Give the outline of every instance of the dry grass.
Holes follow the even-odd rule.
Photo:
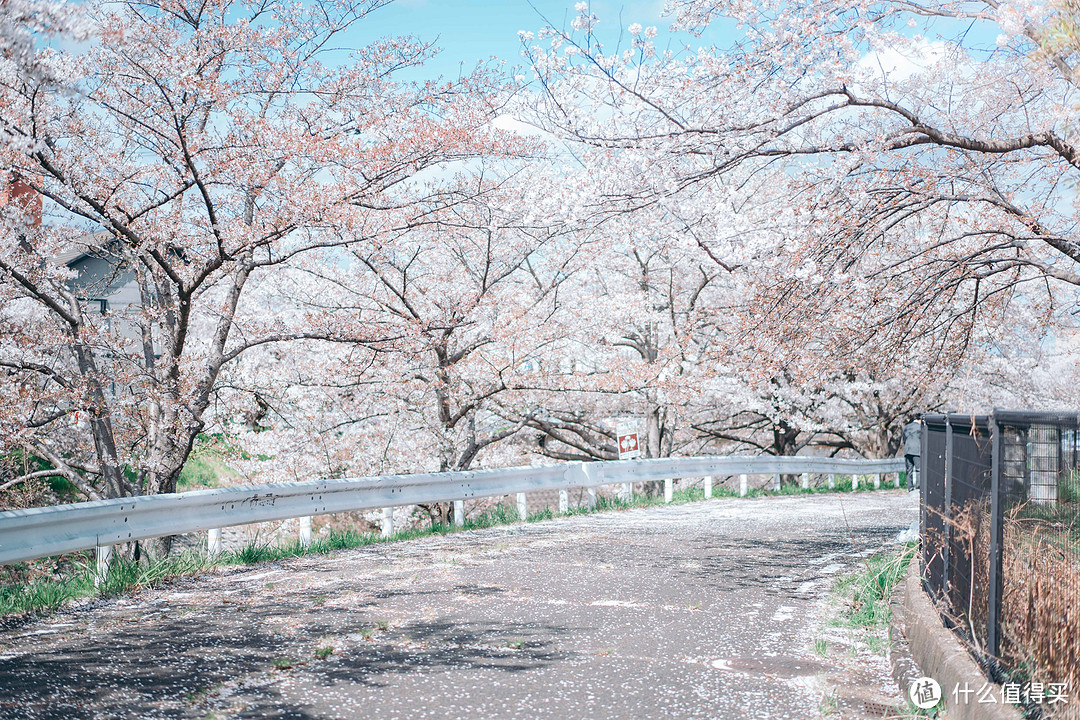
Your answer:
[[[1075,502],[1060,502],[1053,506],[1023,505],[1012,508],[1003,529],[1001,660],[1019,682],[1065,683],[1071,696],[1069,703],[1043,707],[1044,717],[1056,720],[1080,720],[1080,542],[1075,521],[1080,508]],[[988,611],[990,523],[988,502],[973,502],[945,521],[953,539],[950,586],[948,593],[950,616],[980,656],[985,652]],[[934,555],[942,552],[945,539],[941,533],[934,533],[925,538]],[[960,577],[970,563],[971,573]]]
[[[1004,534],[1002,617],[1002,656],[1009,664],[1025,670],[1033,680],[1048,683],[1066,683],[1072,695],[1069,705],[1054,708],[1053,718],[1080,718],[1080,551],[1076,539],[1062,533],[1060,524],[1014,516],[1007,521]]]

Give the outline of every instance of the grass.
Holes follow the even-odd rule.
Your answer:
[[[1059,481],[1059,491],[1058,498],[1059,502],[1071,504],[1080,504],[1080,474],[1074,472]]]
[[[833,717],[839,715],[839,705],[838,700],[835,694],[825,694],[819,702],[819,710],[823,718]]]
[[[241,549],[210,558],[200,551],[189,551],[151,562],[138,563],[115,556],[107,576],[101,584],[95,583],[95,566],[93,552],[78,553],[64,557],[64,562],[57,564],[52,576],[37,577],[16,567],[5,569],[4,581],[0,581],[0,617],[4,616],[47,613],[75,600],[89,598],[109,598],[161,585],[175,578],[195,575],[219,567],[255,565],[308,555],[322,554],[381,543],[519,523],[516,507],[500,504],[466,520],[463,527],[437,524],[403,530],[386,539],[378,533],[364,533],[350,529],[332,531],[318,537],[307,547],[296,540],[278,546],[253,541]],[[664,497],[635,494],[629,501],[602,495],[597,497],[595,507],[585,506],[569,510],[567,516],[650,507],[664,504]],[[805,490],[798,485],[788,484],[778,493],[755,489],[748,493],[752,497],[830,492],[826,487],[815,487]],[[679,505],[704,500],[704,492],[701,486],[677,489],[670,504]],[[540,522],[559,516],[551,507],[528,513],[526,522]],[[713,498],[738,497],[737,491],[721,486],[713,486]],[[837,491],[851,490],[850,477],[837,476]],[[326,602],[317,598],[315,604]]]
[[[1016,515],[1017,519],[1033,521],[1042,524],[1043,528],[1050,530],[1058,538],[1051,540],[1065,551],[1075,553],[1080,552],[1080,474],[1074,473],[1060,479],[1058,485],[1057,503],[1045,504],[1033,501],[1023,504]]]
[[[943,712],[944,699],[939,705],[928,709],[923,709],[918,707],[912,703],[905,692],[904,699],[906,709],[903,715],[904,718],[938,718],[940,713]]]
[[[888,646],[883,636],[873,633],[887,627],[891,619],[890,597],[896,585],[904,576],[917,548],[916,541],[905,545],[898,551],[891,549],[866,558],[860,571],[837,579],[835,591],[850,600],[840,622],[846,626],[869,631],[865,639],[871,650],[876,653],[884,653]]]
[[[79,556],[69,574],[58,579],[39,579],[25,584],[0,586],[0,615],[22,614],[29,612],[43,613],[76,599],[92,597],[114,597],[145,588],[157,586],[178,577],[194,575],[213,567],[215,562],[200,552],[191,551],[149,563],[139,563],[121,558],[114,558],[107,576],[99,585],[95,581],[95,566],[89,555]]]
[[[181,471],[177,481],[177,491],[219,487],[221,477],[236,477],[238,473],[225,463],[226,449],[218,442],[213,439],[200,436],[199,440]]]

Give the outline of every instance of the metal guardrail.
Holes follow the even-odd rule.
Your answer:
[[[667,500],[671,495],[672,479],[704,476],[707,496],[711,496],[711,477],[742,475],[741,494],[746,495],[746,475],[774,475],[778,484],[780,474],[805,474],[823,474],[832,475],[880,475],[904,471],[904,460],[846,460],[806,457],[744,457],[716,456],[562,464],[549,466],[418,474],[247,486],[105,500],[0,512],[0,565],[97,547],[99,562],[106,562],[112,545],[141,539],[210,530],[209,550],[214,551],[214,532],[221,527],[293,518],[305,518],[309,542],[311,515],[392,507],[424,503],[518,494],[518,512],[524,517],[524,493],[621,483],[625,491],[632,482],[665,480]]]

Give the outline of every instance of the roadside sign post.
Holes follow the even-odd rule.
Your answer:
[[[642,454],[640,448],[639,433],[636,425],[628,423],[621,423],[616,426],[616,433],[619,456],[619,460],[627,460],[640,458]],[[632,483],[622,483],[620,494],[620,499],[626,502],[632,501],[633,491]]]
[[[619,460],[626,460],[639,458],[642,455],[639,441],[639,433],[636,427],[630,424],[618,424],[616,431],[619,453]]]

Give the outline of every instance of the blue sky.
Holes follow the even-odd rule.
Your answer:
[[[522,64],[518,30],[536,31],[548,23],[557,28],[567,28],[576,14],[573,0],[397,0],[388,6],[379,9],[351,30],[346,37],[348,44],[358,47],[385,36],[414,35],[425,41],[436,41],[442,52],[421,70],[400,74],[400,79],[414,79],[457,76],[461,68],[471,69],[478,60],[486,60],[494,56],[506,61],[508,67]],[[695,49],[703,45],[727,46],[736,34],[728,22],[715,22],[701,39],[685,33],[673,34],[666,32],[671,20],[662,16],[664,0],[590,0],[591,11],[601,19],[596,32],[608,51],[613,50],[622,31],[633,22],[656,26],[660,32],[655,42],[658,50],[679,50],[688,45]],[[992,48],[997,29],[986,35],[986,30],[977,27],[967,38]],[[968,27],[952,22],[936,23],[937,29],[952,36]],[[923,32],[932,40],[937,34],[927,26],[909,32]]]
[[[478,61],[496,56],[506,61],[508,66],[521,64],[518,30],[537,31],[548,22],[556,28],[567,27],[576,14],[572,0],[494,0],[399,0],[376,11],[350,33],[349,39],[362,44],[383,36],[409,34],[428,41],[437,39],[443,52],[425,68],[424,76],[456,76],[462,63],[467,70]],[[695,48],[703,42],[684,35],[673,37],[665,32],[671,21],[661,17],[664,0],[642,0],[623,2],[616,0],[592,0],[592,12],[601,18],[597,31],[603,41],[613,47],[620,30],[634,22],[656,26],[662,33],[657,39],[657,49],[664,49],[670,41],[674,50],[690,42]]]

